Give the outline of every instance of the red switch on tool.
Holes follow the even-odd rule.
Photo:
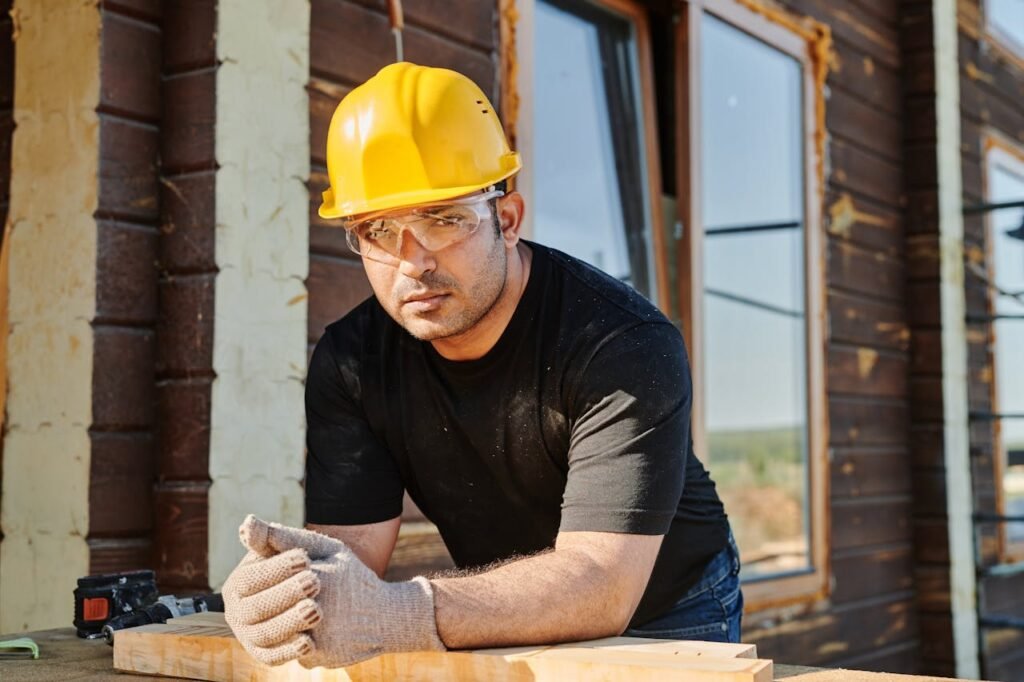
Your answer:
[[[86,621],[105,620],[109,617],[109,604],[107,599],[103,598],[89,598],[84,600],[84,618]]]

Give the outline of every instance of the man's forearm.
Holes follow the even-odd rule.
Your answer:
[[[491,570],[474,575],[432,579],[438,634],[448,648],[474,648],[574,641],[619,635],[625,628],[644,590],[661,538],[649,538],[658,541],[640,551],[629,553],[595,552],[571,543],[559,543],[555,550],[503,564]]]

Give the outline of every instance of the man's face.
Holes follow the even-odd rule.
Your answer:
[[[468,238],[436,251],[428,251],[408,232],[404,235],[398,264],[385,264],[363,257],[364,267],[377,299],[392,318],[413,336],[421,340],[430,341],[457,336],[468,331],[490,311],[501,294],[505,285],[507,264],[506,244],[494,226],[496,219],[492,213]]]

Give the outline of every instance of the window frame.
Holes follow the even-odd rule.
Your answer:
[[[985,202],[991,201],[991,168],[994,162],[1008,166],[1024,178],[1024,146],[1015,144],[1006,137],[993,130],[988,130],[983,137],[983,193]],[[1005,470],[1000,417],[993,420],[993,463],[997,514],[1003,516],[1007,513],[1004,484]],[[1000,523],[998,533],[999,563],[1024,563],[1024,541],[1010,542],[1006,523]],[[985,216],[985,273],[993,282],[995,277],[993,248],[994,244],[994,218],[990,213]],[[998,361],[993,352],[991,356],[992,370],[992,380],[988,386],[992,415],[1000,415],[997,391],[998,373],[996,367]],[[996,330],[993,320],[987,326],[987,342],[990,348],[995,348]],[[994,313],[993,289],[989,288],[986,296],[989,315]]]
[[[796,574],[771,576],[744,583],[747,613],[818,600],[827,596],[830,587],[828,444],[827,390],[825,380],[825,314],[824,241],[822,233],[823,199],[819,140],[822,104],[816,85],[814,61],[807,38],[734,0],[685,0],[676,34],[676,128],[678,176],[677,201],[680,222],[684,227],[678,249],[679,297],[685,338],[690,352],[695,389],[692,430],[695,450],[707,453],[703,383],[703,231],[700,174],[696,169],[701,168],[700,119],[701,19],[704,11],[797,60],[802,67],[804,120],[804,233],[807,378],[808,470],[811,571]]]
[[[642,164],[646,179],[646,205],[650,217],[649,262],[654,267],[650,277],[651,291],[659,308],[671,318],[671,291],[662,201],[662,181],[658,141],[657,115],[654,96],[654,74],[650,30],[646,12],[638,0],[580,0],[616,15],[632,25],[636,51],[636,74],[639,93],[638,109],[643,138],[641,148],[645,158]],[[530,160],[533,150],[533,129],[532,112],[529,108],[533,93],[532,77],[534,40],[533,29],[534,7],[539,0],[516,1],[500,0],[500,32],[504,39],[502,50],[502,114],[507,128],[511,128],[510,141],[525,160],[524,167],[515,180],[514,186],[523,190],[526,196],[526,218],[522,235],[528,239],[533,237],[534,214],[531,199],[534,177]]]
[[[676,157],[676,215],[662,217],[662,188],[659,162],[650,32],[644,7],[636,0],[584,0],[619,13],[635,25],[641,90],[653,232],[651,240],[660,308],[670,319],[681,320],[690,358],[695,394],[692,417],[695,450],[705,452],[701,383],[702,342],[692,330],[701,328],[699,292],[692,282],[703,280],[700,259],[692,256],[703,252],[701,236],[683,226],[699,225],[700,194],[699,177],[690,170],[699,167],[699,98],[691,95],[691,84],[699,87],[699,22],[691,20],[706,11],[797,59],[802,68],[805,121],[805,305],[808,328],[807,346],[808,462],[811,558],[812,570],[802,574],[771,577],[744,584],[746,613],[765,612],[781,607],[810,606],[830,593],[830,531],[827,391],[825,369],[826,334],[823,213],[824,201],[824,94],[817,84],[823,73],[812,52],[812,41],[829,39],[820,35],[802,35],[790,27],[809,23],[793,21],[791,16],[770,18],[747,7],[742,0],[679,0],[679,20],[675,26],[674,89]],[[529,197],[534,178],[529,163],[533,142],[532,115],[528,106],[533,97],[533,19],[535,0],[499,0],[499,29],[501,37],[501,113],[512,144],[528,161],[514,183],[528,195],[525,236],[530,237],[531,215]],[[669,282],[669,258],[679,278],[674,288]],[[675,237],[669,240],[663,227],[667,219],[673,222]]]
[[[1000,27],[991,22],[990,10],[990,0],[981,0],[981,23],[984,33],[991,43],[1004,57],[1013,62],[1020,68],[1024,69],[1024,44],[1013,36],[1007,33]]]

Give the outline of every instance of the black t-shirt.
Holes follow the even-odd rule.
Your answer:
[[[457,566],[472,567],[553,547],[558,531],[599,531],[655,535],[666,534],[647,589],[631,622],[638,626],[665,612],[696,582],[708,560],[727,545],[728,523],[713,482],[693,452],[689,429],[692,388],[686,352],[680,332],[649,302],[627,285],[561,252],[532,243],[533,260],[527,286],[507,328],[493,348],[479,360],[455,362],[442,358],[429,343],[411,338],[372,297],[326,329],[312,357],[306,388],[307,431],[306,518],[309,523],[350,525],[385,521],[400,515],[404,489],[438,529]]]

